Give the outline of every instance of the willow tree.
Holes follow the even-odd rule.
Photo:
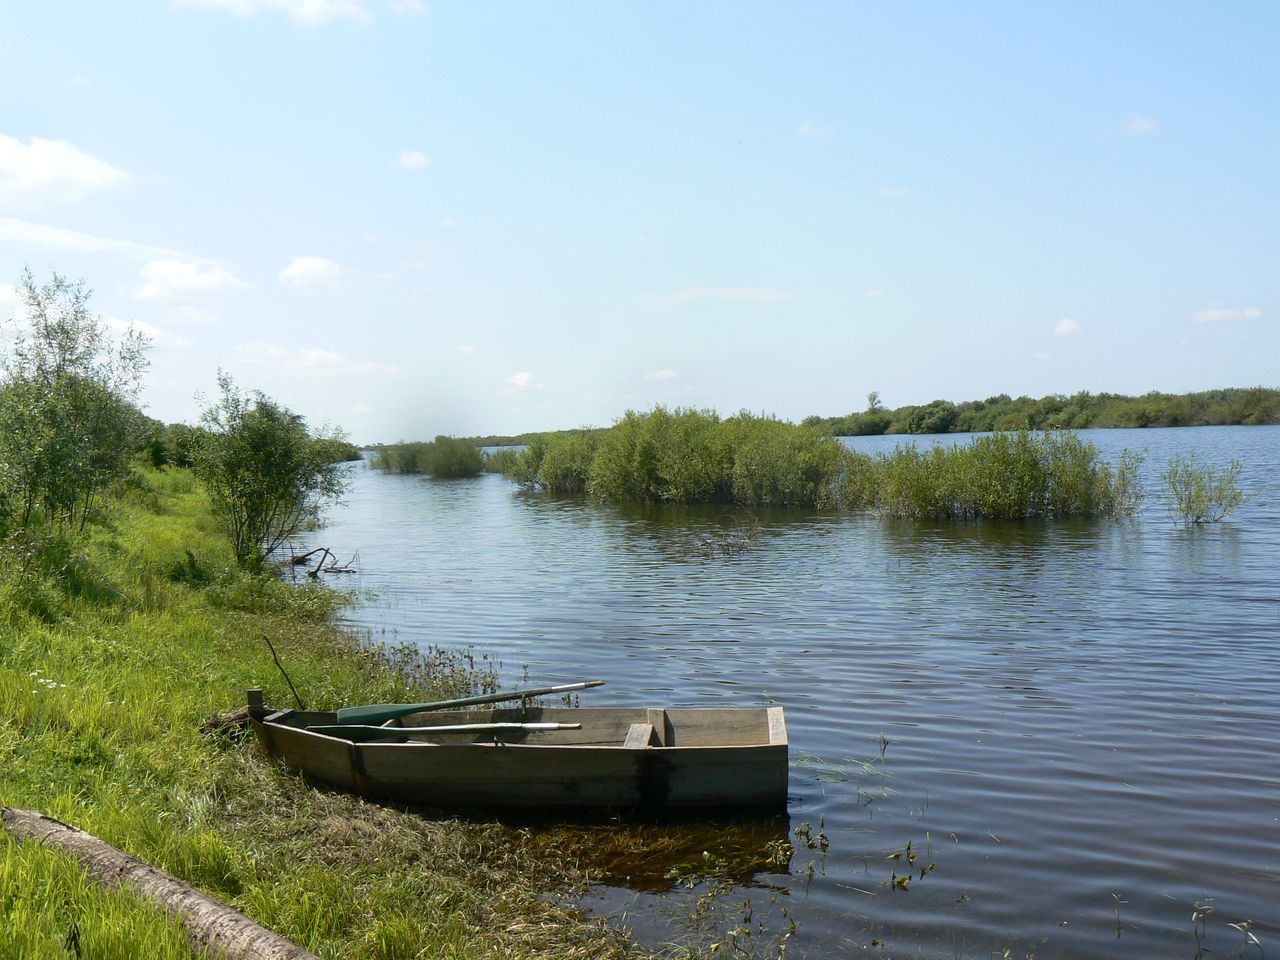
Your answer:
[[[344,441],[338,430],[311,432],[303,418],[258,391],[242,394],[228,374],[219,372],[220,397],[203,411],[202,422],[205,429],[197,444],[194,469],[207,488],[214,511],[230,538],[238,563],[258,567],[292,537],[319,521],[323,507],[339,499],[345,487],[345,469],[334,458],[335,445]]]
[[[0,362],[0,504],[6,523],[23,529],[39,522],[80,529],[108,490],[127,474],[129,457],[137,447],[143,419],[134,402],[146,367],[147,338],[133,331],[113,340],[103,320],[89,310],[91,292],[82,281],[71,282],[55,272],[45,285],[38,285],[30,269],[23,272],[18,290],[23,322],[11,321],[10,342]]]

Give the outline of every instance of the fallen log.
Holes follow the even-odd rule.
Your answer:
[[[249,727],[249,711],[247,706],[242,706],[234,709],[209,716],[201,722],[199,729],[202,736],[209,738],[220,735],[236,739],[248,733]]]
[[[183,924],[189,941],[196,952],[204,951],[229,960],[320,960],[316,956],[248,918],[233,908],[184,882],[137,859],[77,828],[34,811],[4,807],[0,819],[4,829],[16,838],[59,848],[73,855],[94,880],[107,887],[125,887],[160,907]]]

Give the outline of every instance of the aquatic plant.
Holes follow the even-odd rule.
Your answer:
[[[372,468],[387,472],[409,474],[425,473],[439,479],[447,479],[477,476],[485,470],[485,459],[479,448],[471,441],[440,435],[430,442],[406,442],[387,445],[379,449],[371,462]]]
[[[876,506],[883,516],[908,519],[992,519],[1015,520],[1132,516],[1142,501],[1137,475],[1141,456],[1126,452],[1115,467],[1101,458],[1095,446],[1070,433],[1032,434],[1026,430],[979,437],[969,444],[933,447],[923,452],[913,444],[901,445],[879,460]]]
[[[1211,464],[1200,463],[1193,454],[1175,455],[1170,461],[1164,479],[1166,500],[1171,517],[1187,526],[1208,522],[1219,522],[1236,510],[1244,500],[1238,482],[1242,467],[1239,461],[1233,460],[1227,467],[1220,469]]]

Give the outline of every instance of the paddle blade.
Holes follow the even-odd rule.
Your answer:
[[[430,708],[432,703],[420,703],[418,704],[384,704],[364,705],[342,708],[337,711],[338,724],[357,724],[377,726],[389,720],[395,719]]]

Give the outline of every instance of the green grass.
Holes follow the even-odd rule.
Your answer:
[[[0,803],[54,815],[241,908],[255,919],[323,956],[343,958],[621,956],[627,945],[544,895],[582,881],[549,833],[543,838],[497,823],[428,818],[313,788],[278,770],[247,740],[201,738],[198,726],[207,715],[242,704],[248,687],[263,687],[270,702],[287,703],[290,696],[261,637],[270,635],[309,706],[453,696],[492,682],[492,674],[464,653],[391,651],[357,642],[331,625],[335,596],[317,587],[297,588],[240,572],[216,532],[204,496],[185,471],[144,472],[108,525],[93,526],[82,539],[36,534],[4,550],[0,575]],[[182,938],[162,915],[127,896],[97,891],[61,854],[5,840],[0,845],[0,957],[70,957],[73,925],[85,957],[188,956]]]

